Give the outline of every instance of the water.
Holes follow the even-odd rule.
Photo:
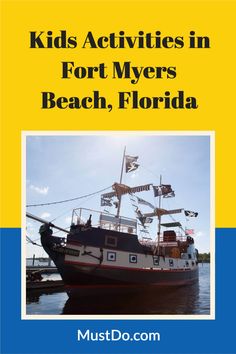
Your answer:
[[[54,315],[65,314],[69,315],[78,314],[176,314],[180,315],[187,314],[196,314],[203,315],[210,314],[210,268],[209,264],[199,265],[199,282],[194,285],[176,288],[160,289],[153,287],[135,288],[137,287],[107,287],[103,288],[93,287],[87,287],[74,291],[69,297],[66,291],[59,292],[55,291],[34,291],[27,295],[27,301],[26,310],[27,314],[49,314]],[[60,280],[59,274],[45,275],[45,280]]]

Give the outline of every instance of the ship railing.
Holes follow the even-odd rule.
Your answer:
[[[145,246],[154,247],[156,246],[157,242],[151,238],[141,237],[143,238],[139,239],[139,243]]]
[[[103,212],[92,209],[84,208],[75,208],[72,213],[72,224],[79,225],[85,225],[91,222],[91,226],[109,230],[113,230],[126,233],[135,234],[137,233],[137,223],[136,219],[129,218],[121,216],[117,217],[116,215],[106,212]]]
[[[187,235],[180,234],[176,234],[176,236],[177,237],[168,239],[163,236],[163,234],[161,234],[160,239],[160,246],[165,247],[173,247],[178,246],[179,243],[185,243],[187,238]],[[156,239],[152,239],[151,237],[142,237],[139,241],[142,245],[151,246],[157,246],[158,239],[156,236]]]

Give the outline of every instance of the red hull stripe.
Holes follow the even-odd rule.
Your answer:
[[[161,287],[166,286],[164,287],[180,286],[188,284],[192,284],[193,282],[198,280],[198,278],[192,278],[190,279],[183,280],[177,281],[172,281],[168,282],[164,281],[157,283],[140,283],[139,285],[135,284],[113,285],[109,284],[109,285],[104,284],[106,285],[101,284],[97,285],[79,285],[71,284],[67,283],[65,286],[68,290],[73,289],[79,288],[80,289],[100,289],[107,288],[105,289],[118,288],[124,288],[128,289],[132,288],[139,289],[143,287],[145,287],[145,289],[153,287]]]
[[[96,265],[98,264],[80,262],[76,261],[66,261],[63,263],[68,264],[72,264],[82,266],[86,266],[95,267],[99,266],[100,268],[107,269],[120,269],[133,271],[154,272],[179,272],[177,273],[188,272],[192,270],[190,269],[169,269],[171,270],[160,269],[160,270],[156,268],[155,270],[153,269],[134,268],[120,266]]]
[[[138,284],[100,284],[96,285],[72,284],[68,283],[64,285],[67,288],[79,288],[83,289],[106,288],[110,288],[108,289],[115,288],[113,289],[122,288],[145,288],[146,290],[147,286],[151,287],[154,284],[149,285],[150,284],[136,285]]]

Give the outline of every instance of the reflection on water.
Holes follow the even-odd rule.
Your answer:
[[[209,270],[209,265],[205,264],[199,267],[199,282],[193,285],[176,288],[160,288],[152,286],[138,287],[85,287],[68,291],[59,292],[47,290],[43,292],[38,290],[27,294],[27,314],[100,314],[195,314],[210,314],[210,293]]]
[[[84,294],[80,294],[79,290],[70,295],[62,311],[63,314],[185,314],[194,313],[199,296],[199,285],[195,284],[187,288],[185,287],[172,289],[174,288],[159,289],[156,287],[130,288],[125,288],[117,292],[111,291],[104,293],[96,294],[96,299],[93,293],[86,296],[86,291]],[[93,292],[97,292],[95,288]]]

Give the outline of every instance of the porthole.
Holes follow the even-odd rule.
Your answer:
[[[107,252],[107,261],[114,261],[112,262],[116,261],[116,252]]]
[[[129,262],[132,263],[137,263],[137,255],[134,254],[130,254],[129,257]]]
[[[153,263],[155,266],[159,266],[159,257],[157,256],[153,256]]]

